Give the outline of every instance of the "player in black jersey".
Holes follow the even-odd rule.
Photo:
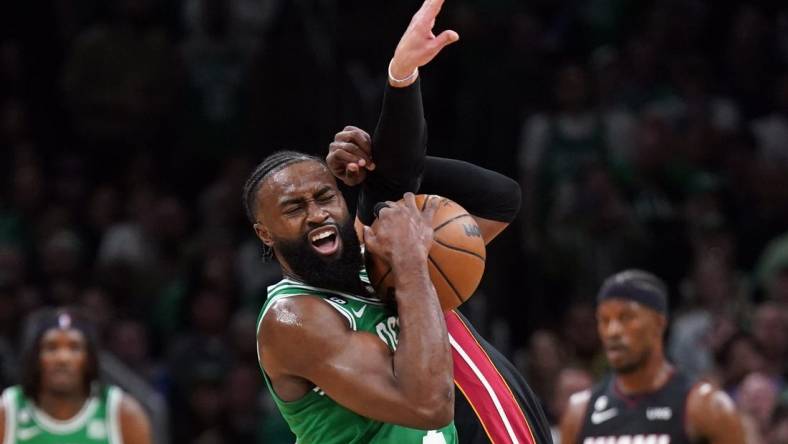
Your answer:
[[[666,328],[667,290],[663,282],[653,274],[638,270],[627,270],[614,275],[605,281],[598,294],[597,326],[612,372],[602,383],[592,389],[574,394],[561,422],[561,444],[672,444],[695,443],[722,444],[741,444],[745,442],[740,418],[731,399],[725,393],[708,383],[691,381],[671,365],[664,355],[662,339]]]

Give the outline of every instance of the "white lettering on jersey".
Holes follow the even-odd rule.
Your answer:
[[[396,350],[398,342],[398,337],[397,333],[398,329],[398,318],[394,316],[389,316],[386,320],[381,322],[376,325],[375,330],[381,340],[394,350]]]
[[[652,421],[657,420],[670,420],[672,417],[672,409],[669,407],[653,407],[646,410],[646,415],[647,419]]]
[[[328,299],[341,305],[343,305],[347,304],[347,301],[341,298],[334,296],[332,296],[328,298]]]
[[[628,435],[614,436],[592,437],[588,437],[584,439],[583,444],[670,444],[670,436],[665,434],[660,435],[652,434],[647,435]]]

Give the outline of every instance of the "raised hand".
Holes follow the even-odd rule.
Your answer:
[[[443,0],[426,0],[412,18],[395,51],[390,67],[390,75],[397,79],[406,79],[418,68],[427,64],[446,46],[459,40],[459,35],[454,30],[446,30],[435,36],[432,31],[437,16],[443,4]]]
[[[355,126],[346,126],[342,131],[338,132],[329,147],[329,152],[326,158],[326,163],[334,176],[349,186],[356,186],[365,180],[367,171],[375,170],[375,164],[371,157],[371,138],[369,134]]]

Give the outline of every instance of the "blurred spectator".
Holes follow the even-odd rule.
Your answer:
[[[537,330],[530,336],[528,348],[524,355],[520,355],[520,368],[525,370],[523,372],[530,386],[543,402],[552,399],[556,380],[567,359],[566,351],[558,336],[547,330]]]
[[[724,390],[730,394],[735,394],[739,385],[746,376],[751,373],[763,371],[766,365],[766,359],[762,353],[757,343],[751,335],[740,333],[733,336],[723,344],[717,356],[718,367],[719,373],[717,377],[719,384]]]
[[[157,389],[164,391],[167,376],[164,371],[153,359],[150,348],[150,343],[148,331],[145,325],[135,319],[120,319],[113,321],[106,347],[127,366]]]
[[[748,309],[743,300],[746,296],[745,289],[735,270],[731,269],[732,264],[729,254],[725,252],[723,240],[722,244],[706,243],[708,248],[698,251],[692,275],[682,286],[683,299],[681,312],[675,316],[671,324],[668,352],[675,365],[691,377],[697,379],[714,371],[714,356],[726,341],[736,333],[738,317]]]
[[[573,367],[566,367],[560,370],[555,383],[555,388],[546,410],[551,426],[551,431],[553,435],[553,442],[560,443],[559,429],[557,425],[565,412],[571,395],[578,392],[589,389],[593,386],[594,380],[589,372],[585,370]]]
[[[747,443],[757,444],[766,442],[764,438],[769,434],[769,428],[773,413],[777,404],[779,389],[775,381],[762,373],[751,373],[743,380],[736,397],[736,402],[745,418],[744,424],[748,436]]]
[[[759,285],[761,285],[766,294],[767,299],[778,301],[784,303],[788,303],[788,233],[770,241],[764,250],[760,258],[756,267],[756,275]]]
[[[135,149],[153,141],[171,114],[179,85],[179,67],[175,49],[166,30],[161,26],[156,15],[158,4],[150,0],[112,0],[109,5],[111,16],[107,23],[92,26],[81,33],[76,39],[64,69],[63,87],[77,132],[90,142],[101,141],[123,142]],[[126,154],[115,146],[100,146],[93,152],[104,160],[113,160],[113,164],[119,160],[117,156]]]
[[[755,340],[766,358],[765,373],[774,377],[781,377],[788,368],[786,364],[788,360],[788,306],[780,302],[767,301],[759,305],[754,312],[752,323],[752,332]]]
[[[595,308],[590,303],[572,303],[565,312],[561,330],[566,350],[572,364],[588,371],[596,378],[600,377],[606,369],[606,361],[602,351],[597,329]]]
[[[771,422],[770,432],[767,438],[768,444],[780,444],[788,442],[788,402],[784,398],[781,403],[775,410]]]

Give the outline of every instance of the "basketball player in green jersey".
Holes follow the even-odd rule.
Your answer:
[[[32,341],[25,352],[22,373],[22,384],[4,389],[0,411],[0,436],[3,444],[151,444],[149,420],[137,401],[114,386],[102,386],[98,380],[98,362],[96,346],[90,326],[72,312],[65,310],[56,310],[46,314],[38,321]]]
[[[258,322],[258,354],[264,377],[278,407],[300,444],[367,443],[426,444],[455,444],[457,440],[453,420],[453,396],[452,361],[445,321],[427,270],[427,256],[432,237],[431,219],[435,206],[429,205],[422,214],[416,207],[413,195],[407,195],[404,203],[381,210],[376,228],[366,228],[364,241],[368,251],[386,259],[392,266],[396,289],[396,310],[375,298],[362,271],[362,255],[350,213],[335,180],[322,159],[286,150],[269,156],[252,172],[243,191],[247,214],[259,239],[279,262],[285,279],[270,288]],[[389,67],[389,86],[394,89],[411,84],[417,76],[416,68],[425,65],[458,36],[451,30],[434,36],[431,31],[443,0],[427,0],[414,16],[399,43]]]

